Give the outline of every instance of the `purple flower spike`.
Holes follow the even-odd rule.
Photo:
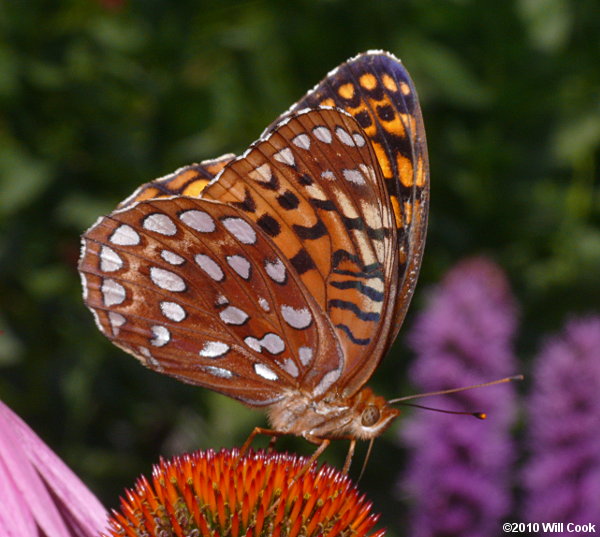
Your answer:
[[[77,477],[19,417],[0,401],[0,534],[4,537],[37,537],[41,535],[52,537],[95,537],[107,526],[107,513],[97,499]]]
[[[538,356],[532,377],[533,387],[528,406],[530,423],[529,432],[530,459],[524,473],[526,497],[522,514],[523,520],[560,522],[567,523],[600,523],[600,316],[594,316],[569,322],[566,326],[563,333],[548,341]]]
[[[515,409],[514,387],[510,383],[448,395],[428,398],[423,404],[437,408],[474,412],[483,411],[490,417],[484,422],[470,417],[415,410],[400,434],[410,450],[410,461],[407,473],[401,484],[403,497],[411,504],[411,533],[414,537],[459,535],[463,537],[478,537],[498,534],[502,518],[510,512],[511,500],[509,486],[513,449],[509,433]],[[506,278],[500,269],[488,260],[477,258],[462,262],[450,271],[440,286],[433,291],[428,308],[417,321],[408,339],[418,356],[410,372],[411,379],[420,392],[444,390],[493,380],[516,373],[511,344],[516,325],[515,306]]]

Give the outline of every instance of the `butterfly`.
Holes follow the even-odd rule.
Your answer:
[[[118,346],[155,371],[228,395],[251,407],[265,407],[272,428],[258,432],[300,435],[324,448],[332,438],[349,438],[352,450],[357,439],[372,439],[381,434],[400,413],[365,385],[392,344],[402,324],[416,284],[425,241],[429,193],[429,173],[425,132],[417,95],[412,80],[401,62],[387,52],[371,51],[344,62],[275,121],[241,156],[227,155],[179,169],[175,173],[142,185],[110,214],[101,218],[83,235],[80,268],[85,301],[101,331]]]

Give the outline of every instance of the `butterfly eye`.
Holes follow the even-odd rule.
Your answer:
[[[374,405],[368,405],[363,411],[361,417],[361,424],[366,427],[371,427],[375,425],[379,420],[381,416],[379,409]]]

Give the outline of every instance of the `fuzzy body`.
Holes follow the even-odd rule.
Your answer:
[[[379,436],[386,430],[394,419],[399,415],[400,411],[389,406],[383,397],[375,395],[370,388],[366,387],[350,398],[344,398],[333,394],[317,401],[309,395],[298,391],[291,391],[280,401],[269,406],[268,411],[270,423],[274,430],[307,438],[332,438],[349,437],[366,440]]]

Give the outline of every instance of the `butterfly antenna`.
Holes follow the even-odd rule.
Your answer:
[[[375,438],[371,438],[368,447],[366,455],[362,465],[360,473],[358,477],[357,482],[361,482],[360,481],[363,476],[366,469],[367,463],[370,457],[374,443]]]
[[[387,404],[399,403],[420,398],[441,395],[445,395],[464,391],[479,388],[516,381],[522,381],[525,377],[522,375],[516,375],[488,382],[464,387],[443,390],[411,395],[389,400]]]
[[[469,415],[479,419],[483,420],[487,419],[487,414],[483,412],[456,411],[432,407],[416,404],[401,402],[400,404],[417,408],[439,412],[448,414],[461,415]]]

